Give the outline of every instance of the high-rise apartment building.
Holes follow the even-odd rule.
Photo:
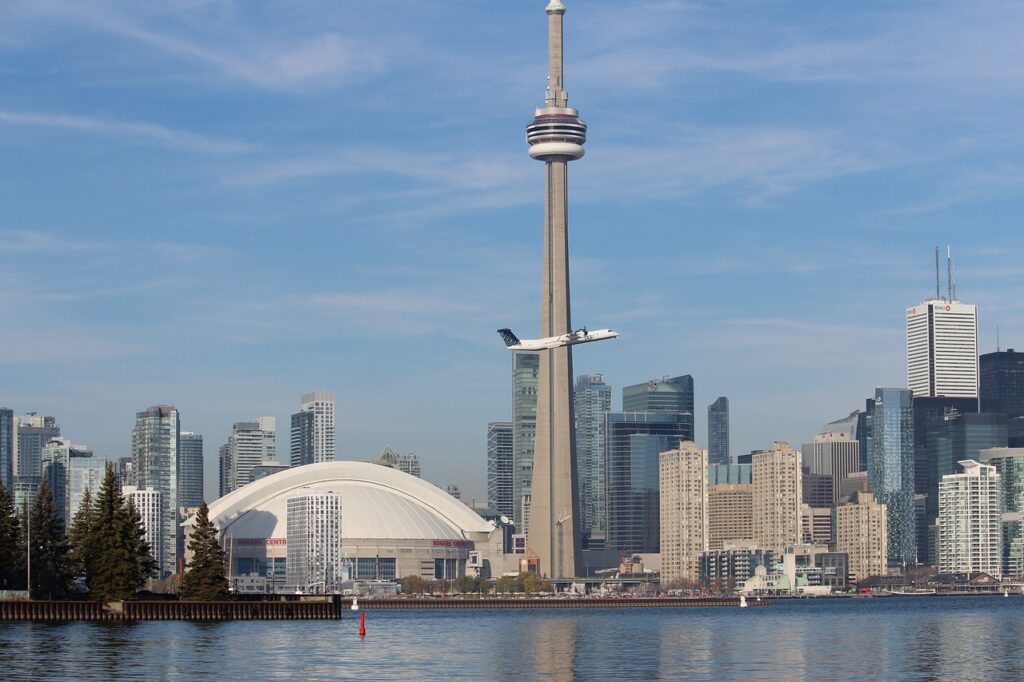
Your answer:
[[[753,540],[762,548],[771,550],[780,557],[788,546],[801,544],[802,534],[802,478],[801,455],[787,443],[776,441],[771,449],[752,453],[753,509]]]
[[[1024,458],[1024,448],[1007,448],[982,449],[979,453],[981,463],[995,467],[1003,485],[1003,552],[1004,576],[1020,576],[1024,571]]]
[[[122,492],[126,501],[130,501],[138,512],[141,518],[145,541],[149,544],[151,555],[159,567],[165,565],[164,554],[166,550],[164,543],[166,538],[164,517],[166,506],[163,502],[161,492],[153,487],[140,488],[133,485],[123,487]]]
[[[105,459],[94,456],[91,451],[86,450],[87,456],[74,456],[69,459],[69,471],[68,492],[66,510],[66,520],[67,526],[73,520],[78,511],[86,491],[95,500],[103,481],[108,464]]]
[[[663,586],[678,581],[698,581],[700,576],[700,555],[709,549],[708,518],[708,492],[707,479],[708,453],[689,441],[679,443],[678,448],[659,453],[661,578]]]
[[[883,575],[887,574],[888,538],[887,524],[888,516],[886,506],[879,503],[871,493],[859,492],[856,502],[837,506],[835,510],[835,552],[845,552],[849,558],[850,579],[855,582],[860,581],[870,576]]]
[[[378,457],[373,463],[383,466],[401,471],[419,478],[421,477],[421,468],[418,456],[414,453],[400,454],[389,446],[385,445]]]
[[[287,582],[290,588],[304,593],[319,594],[329,594],[339,591],[342,573],[342,496],[332,492],[316,493],[306,490],[287,499]]]
[[[694,440],[694,380],[690,374],[676,377],[652,380],[623,388],[623,412],[665,412],[682,414],[681,422],[685,425],[685,434],[683,440]]]
[[[133,465],[137,488],[142,489],[150,488],[159,493],[161,509],[160,520],[161,526],[159,567],[162,579],[176,574],[178,558],[183,552],[178,540],[179,478],[180,468],[180,422],[178,410],[174,406],[158,405],[137,413],[135,426],[132,432]]]
[[[753,485],[749,483],[726,483],[708,486],[708,550],[718,550],[724,548],[727,543],[752,542],[753,534]]]
[[[576,425],[576,444],[579,484],[578,488],[580,524],[584,545],[592,548],[597,540],[603,543],[607,529],[605,446],[605,415],[611,411],[612,390],[601,374],[577,376],[574,393]]]
[[[980,410],[989,413],[1000,413],[1012,418],[1024,416],[1024,353],[1017,353],[1012,348],[1005,351],[999,351],[981,355],[979,359],[980,385]]]
[[[978,397],[978,373],[977,306],[953,300],[932,299],[906,310],[908,386],[915,397]]]
[[[869,487],[880,503],[887,507],[888,559],[890,566],[917,563],[916,530],[914,508],[914,444],[912,393],[907,389],[877,388],[870,420],[871,428],[870,441],[872,450],[868,462]]]
[[[40,453],[41,480],[45,480],[53,495],[57,513],[67,527],[77,511],[86,489],[96,493],[105,471],[105,461],[94,457],[92,451],[80,445],[73,445],[70,440],[55,436],[47,442]]]
[[[728,398],[723,396],[716,399],[708,408],[708,444],[709,464],[729,464],[731,460],[730,453],[730,426],[729,403]]]
[[[814,545],[832,546],[834,541],[833,534],[832,514],[833,510],[831,507],[817,507],[804,503],[801,508],[802,538],[803,544]]]
[[[540,356],[538,352],[514,351],[512,355],[513,368],[512,375],[513,394],[512,398],[513,458],[514,474],[513,487],[514,513],[512,517],[520,534],[527,534],[529,504],[533,473],[533,462],[536,428],[537,391]]]
[[[18,441],[15,476],[41,476],[41,455],[43,447],[52,439],[61,436],[61,430],[54,417],[38,415],[34,413],[30,413],[18,419],[17,432]]]
[[[829,505],[837,503],[841,497],[840,488],[843,479],[853,472],[858,471],[861,463],[860,446],[855,434],[848,431],[835,432],[825,431],[815,437],[813,441],[802,445],[802,457],[803,465],[811,475],[827,477],[831,488]]]
[[[9,494],[13,494],[15,479],[15,460],[17,456],[17,424],[14,413],[10,408],[0,408],[0,481]]]
[[[660,543],[659,458],[660,453],[677,447],[692,426],[692,416],[677,412],[638,412],[616,413],[608,413],[606,427],[608,510],[608,533],[607,548],[625,552],[658,552]]]
[[[202,435],[184,431],[180,433],[179,448],[179,464],[180,468],[178,482],[179,486],[178,503],[181,507],[200,507],[204,501],[204,468],[203,439]]]
[[[303,395],[300,411],[291,416],[291,466],[298,466],[306,464],[334,461],[336,456],[335,406],[335,393],[325,391],[317,391]]]
[[[222,495],[248,484],[254,480],[254,468],[267,463],[276,463],[276,417],[262,416],[251,421],[234,423],[228,441],[221,449],[221,468],[224,479]],[[308,421],[312,423],[312,413],[301,413],[309,415]]]
[[[1002,575],[1003,562],[1002,531],[1003,497],[1003,483],[994,466],[985,465],[973,460],[958,461],[964,472],[945,475],[939,485],[938,552],[937,566],[940,573],[982,571],[998,578]]]
[[[487,495],[488,505],[498,513],[511,519],[515,517],[514,490],[513,438],[512,422],[492,422],[487,424]]]

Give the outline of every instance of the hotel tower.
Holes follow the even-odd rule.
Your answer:
[[[569,346],[541,351],[538,380],[536,426],[528,546],[538,556],[540,573],[549,578],[570,578],[581,574],[580,520],[578,516],[578,487],[574,421],[572,352]],[[571,331],[568,254],[567,197],[567,162],[583,157],[587,126],[568,104],[563,79],[563,16],[566,8],[560,0],[551,0],[547,6],[549,40],[548,83],[545,106],[537,109],[525,132],[530,156],[545,163],[546,185],[540,337],[560,336]]]

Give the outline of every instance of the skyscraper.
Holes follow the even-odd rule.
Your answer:
[[[753,484],[749,483],[722,483],[708,486],[708,550],[720,550],[728,543],[741,541],[752,542],[753,534]]]
[[[862,492],[857,495],[857,502],[839,505],[835,511],[836,524],[835,535],[835,551],[848,553],[851,580],[860,581],[872,575],[885,575],[887,571],[887,510],[884,504],[879,504],[871,493]]]
[[[977,306],[953,300],[942,300],[937,297],[906,310],[908,386],[915,397],[978,397]]]
[[[313,492],[307,489],[287,499],[287,583],[294,589],[304,593],[328,594],[338,591],[341,577],[342,561],[342,498],[340,494],[331,492]]]
[[[540,573],[550,577],[571,577],[582,573],[577,464],[575,445],[572,346],[565,346],[542,351],[538,375],[537,414],[527,545],[538,554]],[[563,18],[565,7],[560,0],[552,0],[547,4],[549,49],[547,90],[545,106],[535,110],[534,120],[527,126],[526,134],[530,156],[545,163],[546,181],[540,336],[545,337],[557,336],[571,332],[569,293],[567,168],[569,161],[582,157],[587,128],[575,109],[569,107],[563,80]]]
[[[793,449],[787,442],[776,441],[772,449],[752,453],[752,474],[753,540],[762,548],[771,550],[779,557],[788,546],[800,544],[802,537],[802,473],[800,453]]]
[[[160,557],[154,555],[158,562],[162,579],[175,574],[180,551],[178,540],[178,520],[179,498],[178,477],[180,469],[180,422],[178,410],[174,406],[158,405],[137,413],[135,426],[132,432],[132,453],[136,484],[139,489],[151,488],[159,493],[161,534],[160,541]]]
[[[9,494],[13,496],[15,470],[14,465],[17,452],[17,424],[12,410],[7,408],[0,408],[0,481]]]
[[[916,533],[914,509],[914,444],[912,393],[907,389],[877,388],[872,412],[870,441],[872,450],[868,460],[868,475],[870,488],[878,501],[887,507],[887,535],[888,539],[887,560],[892,567],[906,563],[911,564],[917,562]]]
[[[487,493],[488,505],[499,514],[514,519],[514,477],[513,454],[513,428],[511,422],[492,422],[487,425]]]
[[[835,505],[841,498],[840,487],[843,479],[860,468],[860,447],[855,435],[847,431],[836,432],[826,431],[814,437],[813,441],[802,445],[802,463],[811,475],[827,476],[831,486],[830,499],[826,505]],[[810,504],[819,504],[804,500]]]
[[[335,394],[326,390],[303,394],[300,411],[291,416],[291,465],[295,466],[336,460],[335,408]]]
[[[1024,353],[1017,353],[1012,348],[1005,351],[999,351],[981,355],[979,359],[980,381],[980,410],[984,412],[1005,414],[1011,418],[1024,416]]]
[[[378,457],[373,463],[398,470],[416,477],[421,477],[421,468],[418,457],[415,453],[400,454],[391,447],[386,445],[382,450]]]
[[[254,468],[265,463],[276,462],[276,417],[262,416],[247,422],[234,423],[227,443],[222,449],[222,459],[225,472],[225,494],[254,481]]]
[[[684,375],[671,378],[656,379],[623,388],[623,412],[669,412],[682,414],[686,430],[684,440],[694,440],[694,382],[692,376]]]
[[[535,352],[515,351],[513,355],[513,395],[512,399],[513,411],[513,458],[514,474],[513,487],[514,520],[519,533],[526,534],[528,529],[530,492],[532,484],[534,451],[536,427],[537,394],[540,354]]]
[[[17,440],[18,438],[16,476],[41,476],[41,455],[43,447],[52,439],[61,436],[61,430],[54,417],[38,415],[34,413],[30,413],[21,417],[17,429]]]
[[[151,555],[160,567],[162,566],[165,549],[163,544],[166,537],[164,516],[166,507],[163,503],[161,492],[151,487],[140,488],[133,485],[123,487],[123,493],[126,501],[131,501],[140,516],[145,533],[144,538],[149,545]]]
[[[605,415],[611,411],[612,392],[610,386],[605,383],[602,374],[577,376],[575,389],[576,439],[579,481],[580,523],[584,544],[593,549],[605,542],[607,526],[605,447]]]
[[[660,509],[660,530],[661,578],[663,586],[679,580],[699,581],[700,554],[709,550],[708,487],[707,483],[708,453],[689,441],[679,442],[678,448],[659,453]]]
[[[181,432],[179,444],[180,470],[178,483],[179,487],[179,499],[178,504],[182,507],[200,507],[204,501],[203,479],[204,475],[203,462],[203,436],[191,432]]]
[[[730,429],[729,402],[728,398],[723,396],[716,399],[714,403],[708,406],[708,450],[709,462],[713,464],[730,464]]]
[[[82,496],[86,489],[96,492],[105,472],[105,460],[93,457],[93,452],[84,446],[72,444],[70,440],[58,436],[49,440],[42,449],[40,456],[40,478],[46,481],[53,495],[57,513],[67,527],[76,512]]]
[[[639,412],[613,413],[606,415],[608,533],[607,548],[625,552],[659,552],[660,539],[659,453],[678,447],[692,421],[680,412]]]
[[[998,578],[1002,575],[1003,550],[1002,543],[1003,488],[1000,476],[994,466],[985,465],[973,460],[958,461],[964,472],[945,475],[939,485],[938,552],[938,571],[942,573],[982,571]]]

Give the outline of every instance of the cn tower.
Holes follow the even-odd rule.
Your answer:
[[[581,555],[576,454],[572,354],[570,345],[541,351],[538,379],[536,434],[527,545],[538,557],[540,574],[549,578],[571,578],[581,574]],[[571,332],[568,252],[567,163],[583,156],[587,128],[575,109],[569,107],[563,81],[563,19],[565,7],[561,0],[551,0],[546,7],[548,19],[548,83],[545,106],[535,110],[534,120],[526,126],[530,157],[545,162],[546,190],[540,332],[542,337],[557,336]]]

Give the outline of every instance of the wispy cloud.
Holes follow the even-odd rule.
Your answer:
[[[49,128],[120,137],[162,146],[215,154],[227,154],[249,151],[257,147],[253,144],[237,140],[207,136],[187,131],[169,128],[149,123],[129,122],[101,118],[80,116],[57,113],[27,112],[0,110],[0,123],[10,125]]]

